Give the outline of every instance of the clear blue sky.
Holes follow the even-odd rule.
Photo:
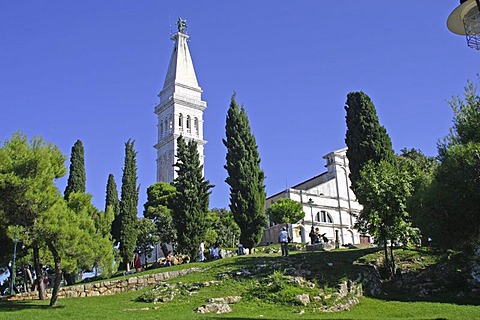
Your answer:
[[[146,200],[146,188],[155,182],[156,173],[154,144],[157,136],[155,105],[158,101],[157,95],[162,87],[173,44],[168,36],[178,17],[186,18],[191,38],[189,44],[197,75],[207,106],[205,113],[205,175],[215,185],[209,207],[227,207],[229,202],[228,187],[225,183],[225,149],[222,143],[226,113],[232,92],[237,92],[237,100],[245,105],[258,144],[266,179],[267,194],[271,195],[324,171],[323,154],[343,147],[346,127],[344,105],[348,92],[362,90],[374,100],[381,124],[385,126],[397,152],[403,148],[418,148],[428,155],[436,155],[436,141],[446,135],[451,124],[452,112],[446,101],[454,95],[461,95],[468,79],[477,80],[480,52],[467,48],[465,38],[450,33],[446,27],[446,18],[459,2],[455,0],[361,1],[197,1],[112,1],[22,1],[6,0],[0,2],[0,138],[3,142],[16,131],[21,131],[31,138],[38,135],[58,146],[69,159],[71,147],[77,139],[83,140],[87,175],[87,191],[93,195],[93,203],[103,210],[108,173],[113,173],[120,190],[124,155],[124,144],[130,137],[136,141],[138,176],[140,186],[139,215]],[[62,194],[66,184],[66,177],[57,182]]]

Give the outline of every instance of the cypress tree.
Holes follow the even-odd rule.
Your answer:
[[[68,182],[64,192],[64,197],[67,201],[72,193],[81,193],[85,194],[86,190],[86,177],[84,159],[84,149],[83,144],[81,140],[77,140],[72,147],[71,153]],[[74,271],[70,273],[65,273],[64,277],[68,285],[72,285],[75,283],[75,279],[76,275]]]
[[[349,161],[350,177],[352,184],[352,189],[355,191],[357,183],[360,178],[360,172],[365,164],[371,160],[376,163],[385,160],[390,162],[394,161],[394,154],[391,141],[385,128],[379,124],[377,113],[373,103],[368,95],[361,91],[359,92],[352,92],[348,94],[345,108],[346,112],[346,120],[347,128],[345,141],[347,146],[347,156]]]
[[[139,191],[137,187],[137,174],[136,153],[134,149],[134,142],[130,138],[125,145],[125,161],[123,171],[120,207],[120,236],[120,254],[123,260],[120,269],[127,269],[130,261],[133,255],[134,250],[136,246],[137,234],[137,215],[138,195]]]
[[[259,243],[266,223],[266,215],[264,210],[265,200],[264,172],[260,168],[260,159],[255,138],[252,133],[247,115],[243,106],[240,109],[235,99],[235,94],[232,94],[231,103],[227,113],[226,124],[226,137],[223,142],[227,149],[225,168],[228,174],[226,181],[230,188],[230,209],[241,231],[240,241],[245,247],[250,249]]]
[[[64,192],[64,197],[66,201],[71,193],[75,192],[86,193],[86,176],[84,160],[84,149],[83,144],[81,140],[77,140],[72,147],[71,153],[68,182]]]
[[[208,213],[210,189],[213,187],[203,176],[203,167],[200,163],[196,141],[190,140],[187,144],[181,135],[177,140],[177,161],[175,165],[177,176],[174,181],[174,185],[176,189],[176,196],[173,207],[174,221],[177,231],[177,236],[179,251],[189,255],[193,259],[195,258],[198,246],[205,236],[208,225],[207,217]]]
[[[111,233],[114,243],[118,243],[120,238],[120,214],[119,216],[120,209],[120,205],[118,195],[117,186],[113,174],[109,174],[107,183],[106,192],[105,208],[105,212],[107,212],[109,205],[114,215],[114,219],[111,226]]]

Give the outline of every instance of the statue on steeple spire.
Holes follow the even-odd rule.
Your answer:
[[[177,24],[178,32],[183,34],[187,34],[187,27],[186,20],[182,20],[182,19],[180,16],[177,21]]]

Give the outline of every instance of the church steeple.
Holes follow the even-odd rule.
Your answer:
[[[175,42],[164,84],[163,88],[164,90],[172,85],[178,84],[200,90],[197,80],[191,57],[187,43],[189,36],[181,32],[177,32],[171,37]]]
[[[173,166],[176,161],[177,138],[181,135],[187,140],[195,140],[198,145],[198,150],[200,159],[202,166],[204,157],[203,152],[204,146],[206,142],[203,138],[203,112],[206,107],[206,102],[201,100],[202,89],[199,87],[187,41],[189,37],[186,33],[186,21],[179,18],[177,23],[178,31],[170,38],[174,41],[174,45],[164,83],[163,88],[159,94],[160,102],[155,108],[155,112],[158,117],[158,142],[154,146],[157,150],[157,181],[166,182],[172,182],[176,176],[175,168]]]

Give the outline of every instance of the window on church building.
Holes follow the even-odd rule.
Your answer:
[[[322,222],[329,223],[333,223],[333,220],[331,216],[328,212],[322,211],[321,212],[322,217],[321,215]]]
[[[333,223],[333,220],[331,216],[328,212],[324,211],[320,211],[319,213],[318,211],[315,217],[315,221],[326,223]]]
[[[170,134],[171,133],[173,129],[173,114],[170,114],[169,119],[169,124],[168,128]],[[167,131],[167,128],[166,129]]]
[[[180,113],[179,116],[179,120],[178,124],[181,129],[183,126],[183,114]]]
[[[159,134],[159,138],[162,138],[164,133],[163,131],[164,129],[163,125],[163,121],[161,119],[160,123]]]
[[[199,128],[198,119],[196,116],[194,119],[194,129],[196,134],[198,135],[199,133]]]
[[[164,123],[164,129],[165,137],[169,132],[167,118],[165,118]]]

